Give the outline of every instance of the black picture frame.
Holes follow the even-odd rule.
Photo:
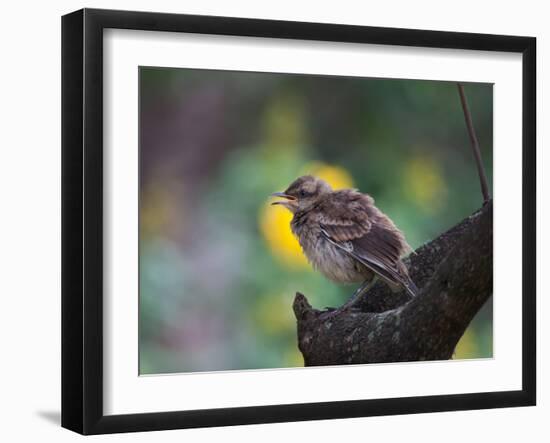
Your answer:
[[[83,434],[93,434],[262,423],[478,409],[536,405],[536,318],[535,311],[536,289],[536,88],[536,38],[524,37],[280,21],[157,13],[83,9],[64,16],[62,20],[62,426]],[[108,28],[292,39],[507,52],[522,54],[523,71],[522,136],[523,169],[522,368],[522,389],[515,391],[310,403],[120,415],[103,415],[103,154],[103,30]]]

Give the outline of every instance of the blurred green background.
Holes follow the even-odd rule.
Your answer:
[[[295,291],[301,291],[317,308],[340,305],[354,292],[354,286],[340,286],[326,280],[308,265],[289,229],[290,214],[279,206],[269,206],[269,193],[282,190],[296,177],[308,172],[321,176],[335,187],[355,187],[374,196],[377,205],[403,230],[414,249],[443,232],[479,208],[482,201],[476,169],[455,82],[398,80],[140,67],[140,274],[139,365],[141,374],[303,366],[303,361],[296,345],[295,321],[291,306]],[[465,86],[489,179],[492,184],[492,84],[469,84]],[[492,298],[473,320],[457,347],[454,358],[492,357]]]

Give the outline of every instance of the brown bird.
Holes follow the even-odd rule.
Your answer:
[[[295,180],[285,191],[271,194],[282,199],[271,204],[284,206],[293,213],[291,227],[310,263],[329,279],[339,283],[353,283],[362,282],[362,284],[343,308],[351,307],[372,287],[378,276],[394,290],[403,287],[411,296],[415,296],[418,290],[401,259],[404,254],[412,251],[403,234],[395,225],[392,220],[375,206],[373,198],[354,189],[334,190],[324,181],[312,176],[302,176]]]

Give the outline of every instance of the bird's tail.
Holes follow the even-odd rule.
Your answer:
[[[407,268],[403,262],[399,261],[397,264],[397,268],[399,272],[399,276],[398,280],[401,284],[412,297],[414,297],[418,294],[419,290],[415,284],[410,277]]]
[[[415,284],[410,277],[407,277],[404,282],[403,284],[408,293],[413,297],[414,297],[418,294],[419,290],[417,286]]]

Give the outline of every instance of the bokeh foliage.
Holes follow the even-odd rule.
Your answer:
[[[291,307],[295,291],[304,292],[317,307],[341,305],[355,288],[330,283],[309,267],[289,229],[290,215],[281,207],[269,206],[268,194],[284,189],[295,177],[309,172],[323,177],[335,187],[355,187],[374,196],[377,205],[397,223],[414,249],[440,234],[477,209],[482,201],[477,174],[455,83],[445,82],[153,68],[141,67],[140,76],[140,374],[301,366],[303,362],[296,345],[295,321]],[[466,90],[489,178],[492,184],[492,84],[466,84]],[[455,358],[492,357],[492,299],[475,318],[457,347]]]

